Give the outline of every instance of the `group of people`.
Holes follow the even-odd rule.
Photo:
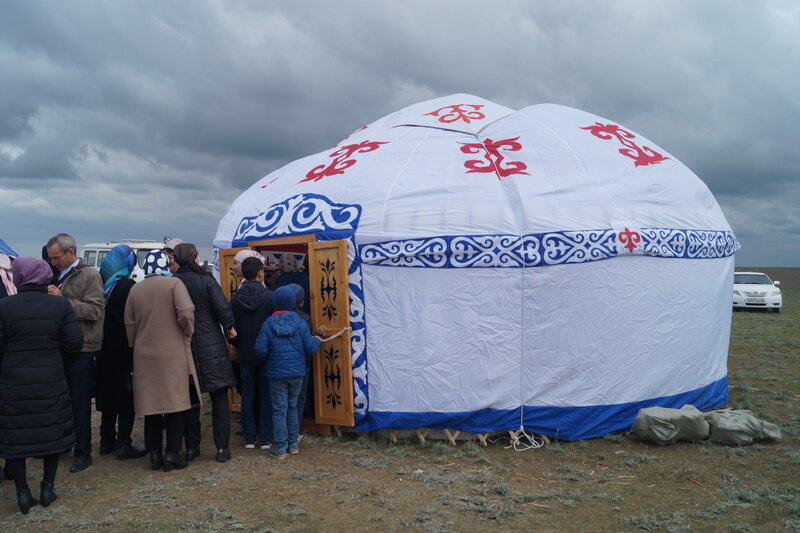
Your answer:
[[[243,279],[229,304],[216,280],[199,265],[196,246],[176,239],[147,254],[143,267],[145,279],[137,284],[129,278],[136,263],[135,251],[123,244],[111,249],[98,272],[78,259],[76,239],[64,233],[53,236],[43,248],[43,258],[0,256],[0,457],[6,460],[0,476],[14,480],[20,511],[25,514],[36,503],[47,506],[56,499],[54,485],[60,454],[75,451],[70,472],[81,472],[92,465],[91,398],[101,413],[99,453],[125,460],[148,456],[153,470],[183,469],[199,455],[201,438],[200,411],[203,392],[209,395],[217,462],[231,459],[228,390],[239,382],[242,395],[241,425],[246,448],[255,448],[257,443],[279,460],[299,452],[299,425],[305,400],[310,355],[318,349],[326,331],[322,326],[312,335],[306,305],[307,279],[291,270],[277,277],[264,255],[250,250],[238,253],[233,268]],[[27,485],[25,459],[30,457],[42,458],[45,463],[38,503]],[[144,450],[134,446],[131,437],[136,414],[144,416]]]

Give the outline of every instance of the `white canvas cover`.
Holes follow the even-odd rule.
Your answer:
[[[524,428],[566,439],[586,438],[629,428],[639,409],[654,405],[676,408],[688,403],[707,410],[727,401],[726,363],[730,326],[733,255],[739,246],[710,190],[686,167],[657,145],[617,124],[586,112],[553,104],[534,105],[516,112],[472,95],[458,94],[409,106],[356,131],[332,149],[293,162],[259,180],[235,201],[220,223],[214,246],[221,249],[264,238],[315,233],[320,240],[348,239],[356,425],[363,430],[433,427],[478,431]]]

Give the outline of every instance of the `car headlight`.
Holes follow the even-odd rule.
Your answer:
[[[737,295],[741,295],[740,292],[741,291],[735,290],[734,289],[733,294],[739,296]]]
[[[782,293],[781,292],[780,290],[776,290],[771,292],[771,296],[778,296]]]

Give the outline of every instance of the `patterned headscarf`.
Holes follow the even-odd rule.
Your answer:
[[[129,277],[136,262],[136,254],[128,245],[120,244],[111,249],[103,261],[100,269],[100,273],[104,283],[104,291],[106,295],[109,295],[118,280]]]
[[[173,275],[169,269],[170,263],[168,255],[165,251],[156,249],[149,252],[145,258],[144,269],[145,277],[148,277],[158,275],[169,277]]]

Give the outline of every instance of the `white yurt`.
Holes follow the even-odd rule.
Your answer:
[[[242,247],[278,251],[283,243],[307,247],[313,322],[335,326],[338,345],[315,355],[315,403],[347,410],[345,418],[327,418],[317,411],[317,422],[351,425],[360,430],[438,428],[477,433],[521,429],[572,441],[628,429],[640,408],[650,406],[714,408],[727,402],[727,358],[731,321],[731,286],[737,241],[711,192],[695,174],[666,151],[635,132],[604,118],[561,105],[539,104],[516,111],[472,95],[458,94],[412,105],[360,128],[333,148],[293,162],[259,180],[237,199],[220,222],[214,244],[218,274],[226,276],[224,259]],[[348,268],[336,279],[330,278],[336,259]],[[339,318],[330,314],[336,294]]]

